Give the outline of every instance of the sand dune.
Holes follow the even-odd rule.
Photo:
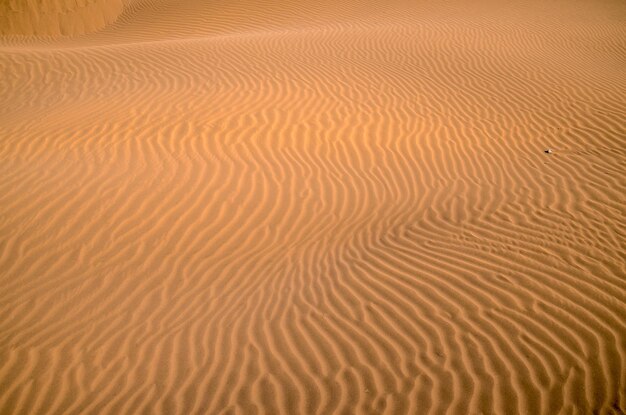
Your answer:
[[[0,414],[112,413],[212,414],[216,413],[623,414],[626,406],[626,3],[608,0],[590,2],[488,1],[226,1],[40,2],[0,3],[0,146]],[[28,34],[69,35],[37,38]]]
[[[0,34],[9,35],[36,35],[45,36],[64,35],[68,36],[77,35],[98,31],[114,21],[123,10],[122,0],[3,0],[0,4]]]

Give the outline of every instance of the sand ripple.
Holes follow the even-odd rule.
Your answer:
[[[553,3],[535,7],[525,2],[445,2],[311,2],[163,2],[154,0],[129,3],[122,14],[97,34],[62,40],[4,39],[0,51],[0,317],[0,413],[197,413],[618,414],[626,412],[626,80],[625,71],[626,8],[617,2]]]

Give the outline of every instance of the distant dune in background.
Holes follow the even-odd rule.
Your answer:
[[[5,1],[0,2],[0,414],[137,414],[332,414],[622,414],[626,412],[626,2],[614,0],[568,1],[251,0]]]
[[[123,0],[2,0],[0,4],[0,34],[7,35],[46,35],[50,36],[59,35],[73,36],[98,31],[114,21],[123,10]]]

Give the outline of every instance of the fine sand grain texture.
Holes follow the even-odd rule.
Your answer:
[[[1,0],[0,5],[0,283],[0,414],[624,414],[626,410],[626,2],[619,0],[474,0],[176,0]]]

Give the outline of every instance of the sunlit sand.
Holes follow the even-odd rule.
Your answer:
[[[0,12],[0,414],[624,414],[626,406],[626,1],[523,1],[215,0],[55,1],[2,1]]]

